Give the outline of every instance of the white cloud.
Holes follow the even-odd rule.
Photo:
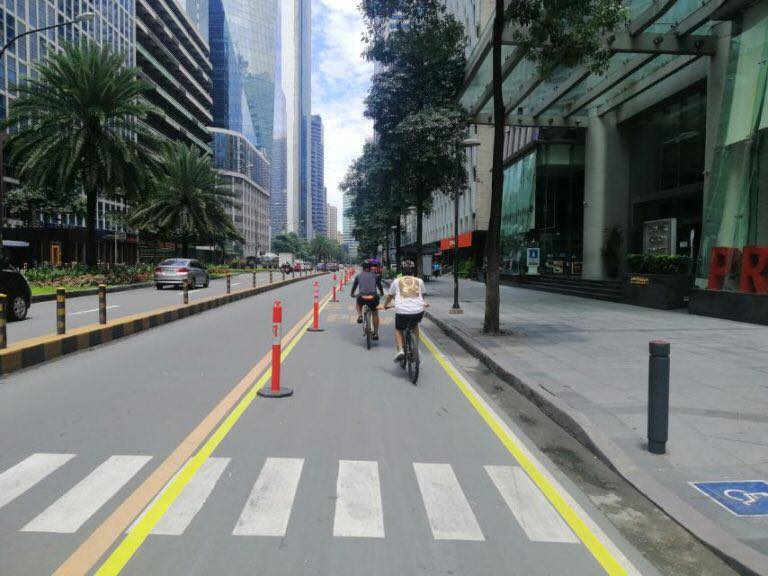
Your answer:
[[[366,139],[372,135],[372,122],[363,116],[364,103],[374,66],[362,58],[364,25],[355,0],[313,0],[313,114],[321,114],[325,129],[325,180],[328,191],[328,202],[341,208],[342,198],[339,185],[352,161],[360,155]]]

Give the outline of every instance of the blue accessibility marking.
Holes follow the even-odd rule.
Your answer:
[[[768,482],[762,481],[726,481],[724,482],[697,482],[691,484],[697,489],[734,514],[740,516],[768,516]]]

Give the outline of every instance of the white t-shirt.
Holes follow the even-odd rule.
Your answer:
[[[395,309],[397,314],[408,315],[412,315],[419,314],[425,311],[425,304],[423,296],[424,290],[424,283],[421,279],[411,276],[404,276],[393,281],[389,290],[389,294],[393,296],[395,300]]]

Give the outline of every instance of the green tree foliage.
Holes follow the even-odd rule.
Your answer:
[[[397,161],[393,154],[393,150],[380,143],[367,143],[361,156],[352,164],[340,188],[351,197],[351,203],[346,215],[355,221],[355,237],[359,245],[358,249],[361,254],[376,255],[379,245],[386,245],[389,233],[399,220],[400,216],[407,210],[407,205],[402,200],[406,195],[398,187],[402,182],[395,176]]]
[[[609,47],[604,41],[604,36],[628,20],[630,11],[621,0],[511,0],[505,14],[505,19],[512,24],[513,38],[527,58],[537,63],[541,71],[548,75],[557,65],[571,67],[583,64],[593,73],[604,73],[612,54]]]
[[[96,234],[97,198],[100,194],[134,201],[146,184],[146,167],[153,163],[152,147],[156,141],[141,121],[151,109],[141,98],[148,86],[138,78],[138,69],[125,65],[124,55],[107,46],[99,47],[92,43],[85,43],[66,46],[62,52],[50,54],[38,68],[38,78],[28,78],[17,88],[19,96],[11,105],[9,117],[2,125],[12,132],[8,142],[11,162],[17,169],[21,180],[35,189],[60,191],[65,194],[82,189],[86,195],[86,222],[87,230],[86,259],[89,266],[97,263]]]
[[[221,189],[217,182],[217,174],[208,155],[195,148],[182,143],[171,143],[166,146],[154,178],[151,196],[136,209],[129,219],[129,223],[140,230],[153,232],[168,238],[181,239],[183,256],[189,257],[189,242],[195,239],[215,240],[223,238],[244,242],[226,211],[226,205],[231,202],[232,194]]]
[[[292,253],[297,258],[302,260],[307,259],[311,256],[309,245],[305,239],[299,237],[295,232],[286,232],[277,235],[272,242],[272,251],[276,253]]]
[[[366,115],[371,118],[380,137],[378,145],[389,162],[389,171],[385,178],[369,178],[369,184],[378,186],[379,200],[373,190],[361,196],[361,200],[380,205],[397,198],[396,205],[413,207],[417,217],[417,253],[421,256],[423,215],[429,210],[431,194],[436,191],[452,192],[455,179],[456,152],[466,126],[466,114],[458,104],[457,96],[464,78],[466,42],[462,25],[448,13],[440,0],[363,0],[361,6],[366,23],[366,57],[383,65],[382,70],[374,76],[366,104]],[[369,224],[365,218],[356,216],[358,231]],[[384,222],[385,230],[376,244],[382,243],[392,222]],[[368,244],[370,234],[364,232],[357,237],[361,243]],[[374,211],[358,209],[360,216],[369,215]]]
[[[4,201],[8,214],[14,218],[26,221],[29,226],[34,226],[39,213],[50,214],[70,213],[79,216],[85,215],[85,203],[80,195],[71,190],[67,193],[57,190],[44,190],[27,185],[20,185],[7,191]]]
[[[319,235],[314,238],[310,244],[310,251],[316,262],[336,262],[341,261],[344,257],[344,253],[338,242],[330,239],[323,235]]]

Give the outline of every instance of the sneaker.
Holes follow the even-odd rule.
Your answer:
[[[379,335],[376,333],[375,332],[372,336],[372,340],[374,341],[378,341],[379,339]]]
[[[363,315],[359,316],[357,320],[357,324],[362,324],[363,322],[363,318],[362,316]]]
[[[405,353],[403,350],[399,350],[397,355],[396,356],[393,361],[397,363],[401,362],[404,358],[405,357]]]

